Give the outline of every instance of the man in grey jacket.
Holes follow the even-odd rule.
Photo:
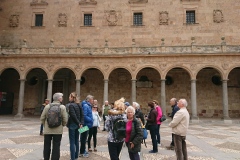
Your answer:
[[[53,96],[53,102],[50,104],[46,105],[41,115],[41,117],[40,119],[42,123],[44,126],[44,160],[49,160],[50,158],[50,153],[51,155],[51,159],[54,160],[59,160],[60,158],[60,148],[63,131],[63,126],[66,126],[68,118],[65,106],[63,105],[61,105],[61,103],[63,99],[63,94],[61,93],[55,93]],[[48,116],[48,112],[50,108],[50,105],[58,105],[60,108],[61,112],[62,124],[59,126],[52,128],[49,127],[48,124],[47,120]],[[52,150],[51,148],[52,145]],[[52,155],[51,153],[52,151]]]
[[[187,103],[186,99],[180,99],[178,102],[177,106],[178,106],[180,110],[177,112],[175,114],[172,121],[171,121],[169,125],[172,129],[172,133],[174,134],[175,150],[177,158],[177,160],[186,160],[188,159],[187,152],[186,141],[186,136],[189,124],[189,117],[190,119],[189,113],[186,108],[187,107]]]

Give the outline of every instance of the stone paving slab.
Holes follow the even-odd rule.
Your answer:
[[[186,142],[187,142],[188,156],[189,160],[240,160],[240,123],[228,124],[223,124],[223,121],[219,120],[208,120],[202,121],[198,124],[190,124]],[[39,128],[40,126],[39,117],[28,117],[17,121],[13,116],[0,116],[0,160],[43,160],[43,136],[39,136]],[[168,122],[166,121],[161,126],[161,146],[159,146],[159,152],[154,154],[149,154],[148,151],[152,149],[150,133],[147,140],[146,139],[147,149],[142,143],[142,149],[140,155],[141,159],[148,160],[176,160],[175,152],[171,150],[167,150],[166,147],[171,143],[171,128],[168,127]],[[98,152],[90,152],[89,160],[108,160],[110,159],[108,151],[107,140],[107,132],[103,132],[99,129],[97,140],[98,147],[97,145]],[[68,134],[68,130],[65,126],[61,146],[61,156],[60,160],[69,160],[70,158]],[[125,160],[129,159],[128,154],[127,147],[123,147],[120,159]],[[238,122],[240,121],[234,120]]]

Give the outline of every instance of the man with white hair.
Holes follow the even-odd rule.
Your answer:
[[[144,116],[140,109],[140,105],[136,102],[133,102],[132,106],[134,107],[136,113],[135,114],[136,118],[139,118],[142,122],[143,125],[145,125],[145,123]]]
[[[106,116],[108,116],[108,112],[111,108],[111,105],[109,105],[109,101],[108,103],[107,99],[102,107],[102,116],[104,121],[103,130],[101,131],[106,131],[105,126]]]
[[[172,133],[174,134],[175,150],[177,158],[177,160],[186,160],[188,159],[187,152],[186,141],[186,136],[189,124],[190,117],[186,107],[188,106],[186,99],[180,99],[177,104],[180,110],[177,112],[175,114],[172,121],[171,121],[169,125],[172,129]]]
[[[50,158],[50,152],[51,154],[51,159],[60,159],[60,148],[63,131],[63,126],[66,126],[68,118],[65,106],[61,104],[63,99],[63,94],[61,93],[55,93],[53,96],[53,101],[52,103],[45,106],[40,119],[42,123],[44,126],[44,158],[45,160],[49,160]],[[48,122],[48,112],[50,108],[50,105],[53,106],[57,106],[60,108],[62,125],[52,128],[49,127]],[[52,144],[52,148],[51,150],[51,146]],[[52,150],[52,154],[51,152]]]

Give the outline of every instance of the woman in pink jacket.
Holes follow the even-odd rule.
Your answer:
[[[158,114],[157,119],[156,118],[157,124],[156,133],[158,146],[161,146],[160,135],[160,129],[161,121],[160,120],[162,116],[162,110],[160,106],[159,105],[158,101],[157,100],[153,100],[154,106]]]

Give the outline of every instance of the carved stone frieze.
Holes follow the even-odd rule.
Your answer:
[[[25,64],[23,64],[19,65],[19,67],[20,71],[24,71],[26,67]]]
[[[159,66],[162,71],[166,70],[167,66],[167,64],[165,63],[161,63],[163,64],[159,64]]]
[[[18,27],[19,23],[19,15],[13,14],[15,15],[11,15],[9,21],[10,23],[10,27]]]
[[[168,25],[168,12],[166,11],[161,11],[163,12],[159,12],[159,24],[162,25]]]
[[[82,49],[81,50],[81,54],[87,54],[91,55],[96,54],[96,55],[99,54],[103,54],[105,52],[104,48],[84,48]]]
[[[105,11],[104,19],[105,19],[107,25],[112,26],[114,26],[121,25],[121,21],[120,19],[122,18],[121,14],[122,13],[114,10],[107,10],[109,11]]]
[[[74,69],[77,71],[80,71],[82,67],[82,65],[75,65]]]
[[[97,3],[97,1],[95,0],[80,0],[79,4],[82,5],[96,5]]]
[[[154,47],[145,47],[143,48],[138,48],[139,52],[141,53],[145,53],[150,54],[156,52],[157,49]]]
[[[130,66],[133,72],[134,71],[137,69],[137,64],[131,64]]]
[[[129,48],[109,48],[108,52],[111,54],[126,54],[131,52],[131,49]]]
[[[129,0],[130,5],[131,4],[140,3],[147,3],[149,1],[147,0]]]
[[[47,5],[49,4],[45,1],[47,0],[31,0],[33,1],[29,4],[32,6],[37,6],[40,5],[38,6]]]
[[[54,48],[52,53],[55,54],[76,54],[77,52],[77,50],[76,49],[68,48]]]
[[[103,68],[106,72],[108,70],[110,66],[108,64],[104,64],[103,67]]]
[[[225,70],[229,69],[229,64],[225,63],[223,63],[222,66],[223,69]]]
[[[61,27],[67,27],[67,15],[64,13],[59,13],[58,18],[58,26]]]
[[[49,64],[48,66],[47,64],[47,68],[50,73],[53,69],[54,65],[53,64]]]
[[[213,13],[213,20],[215,23],[219,23],[224,22],[224,19],[223,14],[221,10],[214,10]]]
[[[48,49],[34,48],[30,48],[32,49],[27,49],[27,52],[30,54],[47,54],[48,53]]]

